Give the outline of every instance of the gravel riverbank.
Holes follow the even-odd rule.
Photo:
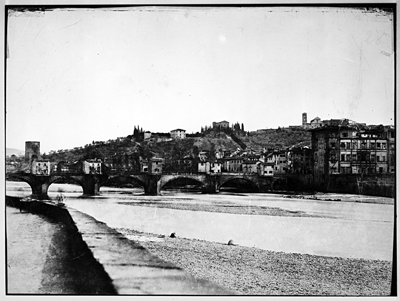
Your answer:
[[[388,261],[356,259],[350,259],[268,251],[259,249],[191,239],[164,237],[148,233],[143,233],[127,229],[120,228],[116,229],[128,238],[137,241],[155,255],[182,268],[197,278],[207,279],[216,283],[239,294],[248,295],[304,295],[335,296],[386,296],[390,294],[391,274],[392,263]]]

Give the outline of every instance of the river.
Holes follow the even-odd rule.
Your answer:
[[[239,245],[274,251],[353,258],[392,260],[394,219],[394,200],[390,198],[339,194],[318,194],[319,199],[341,199],[343,201],[315,200],[296,198],[287,198],[278,194],[244,193],[230,194],[224,193],[212,195],[163,191],[161,196],[144,196],[140,190],[101,187],[100,196],[81,198],[82,190],[79,186],[67,184],[51,184],[48,195],[53,199],[61,191],[66,197],[66,205],[90,215],[113,228],[125,228],[142,232],[167,235],[173,232],[180,237],[225,243],[231,239]],[[314,217],[304,217],[234,214],[139,206],[130,206],[129,204],[146,201],[188,204],[207,204],[230,203],[238,205],[273,207],[289,210],[301,211]],[[7,195],[26,196],[32,192],[26,183],[6,182]],[[138,239],[133,236],[127,238]]]

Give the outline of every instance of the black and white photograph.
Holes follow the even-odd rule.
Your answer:
[[[23,5],[9,4],[4,6],[4,88],[5,198],[4,212],[5,296],[164,296],[370,297],[397,296],[396,219],[396,109],[395,102],[396,2],[383,3],[259,4],[171,4]]]

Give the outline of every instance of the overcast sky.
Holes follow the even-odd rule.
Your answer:
[[[243,123],[247,131],[301,124],[301,113],[308,112],[308,121],[317,116],[322,119],[345,118],[369,124],[394,124],[394,80],[393,15],[345,8],[269,7],[156,7],[148,6],[125,9],[59,9],[43,12],[10,12],[8,19],[8,40],[9,56],[6,63],[6,147],[24,149],[25,141],[34,140],[41,141],[41,152],[82,146],[93,141],[102,141],[132,134],[135,125],[154,132],[167,132],[179,127],[190,133],[199,131],[201,127],[222,120]]]

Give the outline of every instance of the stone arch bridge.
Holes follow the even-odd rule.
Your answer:
[[[88,174],[63,173],[46,176],[27,173],[6,173],[6,180],[18,180],[23,181],[29,184],[32,190],[32,197],[40,199],[48,199],[47,193],[49,186],[54,183],[76,183],[82,187],[84,195],[98,195],[101,187],[113,180],[117,180],[128,183],[134,183],[143,186],[146,195],[159,195],[163,186],[172,181],[179,179],[189,179],[198,182],[202,187],[203,193],[218,193],[221,187],[230,181],[239,179],[248,182],[260,192],[264,192],[274,190],[278,188],[283,190],[287,179],[280,177],[262,177],[256,174],[231,173],[211,174],[183,174],[179,173],[173,174],[151,174],[143,173],[139,174],[117,175]]]

